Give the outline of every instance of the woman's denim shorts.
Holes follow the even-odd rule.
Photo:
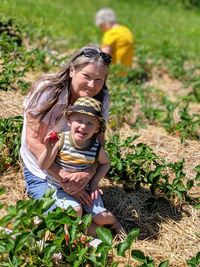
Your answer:
[[[106,210],[104,206],[100,193],[98,197],[98,198],[94,200],[91,207],[87,206],[88,205],[83,205],[80,203],[70,195],[68,194],[60,187],[51,183],[44,179],[42,179],[38,177],[31,173],[25,165],[24,166],[24,174],[26,185],[26,189],[27,193],[31,198],[38,199],[42,198],[45,193],[47,189],[51,188],[55,189],[55,191],[52,196],[55,200],[55,202],[53,206],[52,206],[50,210],[52,210],[58,206],[64,209],[67,209],[70,205],[74,208],[78,206],[82,206],[85,212],[91,214],[92,214],[93,217],[98,214]]]

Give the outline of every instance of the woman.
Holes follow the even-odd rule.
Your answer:
[[[108,118],[108,104],[109,106],[108,91],[106,85],[106,81],[108,73],[108,69],[111,62],[111,58],[108,54],[104,53],[97,47],[85,47],[74,53],[66,67],[58,73],[45,75],[40,80],[33,84],[30,92],[27,97],[25,104],[24,123],[22,135],[22,143],[20,152],[24,167],[24,174],[26,182],[26,188],[29,195],[33,198],[41,198],[49,187],[46,178],[48,173],[40,169],[37,163],[37,159],[44,149],[44,138],[49,131],[58,131],[56,132],[66,131],[66,120],[64,112],[67,106],[72,105],[78,98],[87,96],[94,97],[103,103],[103,116],[106,121]],[[84,172],[69,173],[60,168],[56,163],[53,163],[48,171],[59,183],[65,192],[72,195],[82,203],[90,205],[91,199],[89,195],[84,189],[85,186],[95,173],[95,166],[89,168]]]

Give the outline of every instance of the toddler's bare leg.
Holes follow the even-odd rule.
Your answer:
[[[114,229],[115,233],[121,235],[126,235],[126,233],[122,226],[116,219],[114,215],[110,212],[105,211],[105,212],[100,213],[96,215],[93,219],[94,223],[99,226],[107,225],[111,225],[111,228]]]
[[[110,212],[105,211],[103,212],[102,212],[93,217],[93,222],[98,225],[100,226],[107,225],[115,225],[117,221],[114,215]]]
[[[92,223],[88,228],[87,231],[87,235],[91,236],[95,238],[97,237],[96,230],[96,228],[99,226],[93,222]]]
[[[117,222],[116,219],[112,213],[108,212],[104,212],[100,213],[93,217],[93,219],[92,223],[88,229],[87,234],[95,238],[97,237],[96,232],[96,228],[100,226],[109,225],[113,225]]]
[[[112,228],[115,230],[116,234],[118,234],[122,236],[125,236],[126,234],[126,232],[121,224],[117,221],[113,226]]]

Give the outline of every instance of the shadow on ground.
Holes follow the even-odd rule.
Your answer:
[[[103,200],[106,208],[114,213],[114,214],[122,224],[125,229],[128,233],[131,229],[136,228],[140,229],[139,240],[148,239],[156,239],[158,238],[160,226],[163,221],[170,219],[177,221],[181,220],[182,216],[180,208],[174,205],[167,199],[163,197],[157,197],[153,196],[149,190],[145,188],[140,188],[134,191],[125,192],[123,188],[119,186],[110,186],[102,188],[103,192]]]

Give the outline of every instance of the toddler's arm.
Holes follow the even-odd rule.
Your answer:
[[[40,168],[45,170],[49,169],[56,157],[59,149],[60,144],[59,139],[55,133],[56,132],[49,132],[44,139],[44,145],[45,147],[42,153],[41,154],[38,158],[38,164],[40,167]]]
[[[99,154],[98,163],[99,161],[99,166],[96,172],[91,181],[90,188],[91,193],[91,197],[92,199],[96,199],[98,195],[99,191],[98,185],[101,179],[105,176],[108,171],[110,167],[110,160],[107,152],[101,147]]]

